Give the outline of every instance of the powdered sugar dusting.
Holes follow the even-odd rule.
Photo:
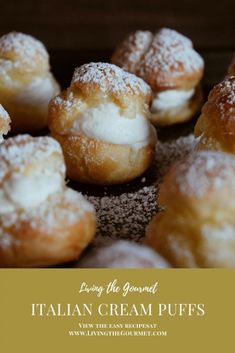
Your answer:
[[[94,250],[83,257],[76,265],[76,267],[89,268],[166,268],[170,267],[168,263],[159,255],[157,254],[151,249],[146,246],[136,244],[131,242],[120,240],[121,241],[111,242],[99,248]]]
[[[56,237],[56,229],[60,229],[66,225],[71,225],[76,223],[83,216],[85,212],[93,212],[93,206],[79,193],[67,187],[63,192],[52,194],[45,202],[34,208],[26,210],[0,215],[0,230],[6,231],[9,227],[19,227],[25,222],[33,229],[40,229],[46,231],[53,229],[55,232],[53,233]]]
[[[117,49],[114,53],[111,61],[126,70],[131,72],[135,72],[144,54],[146,53],[150,46],[153,38],[153,34],[148,31],[142,31],[138,30],[130,34],[124,41]]]
[[[153,90],[157,90],[162,87],[175,87],[174,79],[181,78],[184,80],[184,76],[196,73],[199,80],[201,75],[200,71],[204,68],[204,63],[202,58],[193,48],[191,40],[179,33],[169,28],[163,28],[154,34],[147,31],[137,31],[129,35],[125,41],[121,44],[113,54],[112,61],[116,64],[131,72],[136,74],[144,79],[148,83],[150,84]]]
[[[43,44],[32,36],[28,35],[18,32],[10,32],[0,38],[0,58],[4,59],[15,60],[17,61],[20,57],[20,60],[27,64],[27,63],[31,64],[33,59],[34,61],[38,54],[45,58],[45,60],[48,60],[48,54]]]
[[[230,224],[221,224],[220,227],[214,227],[207,224],[202,227],[202,235],[206,238],[211,239],[213,233],[213,239],[219,241],[234,241],[235,239],[234,226]]]
[[[150,48],[143,59],[143,65],[140,65],[140,74],[144,76],[146,71],[153,70],[157,72],[168,73],[170,72],[173,77],[181,75],[186,72],[193,72],[199,70],[203,67],[203,61],[201,57],[197,52],[193,50],[192,43],[189,39],[173,30],[167,28],[163,28],[158,32],[155,35]],[[157,82],[160,78],[156,76]]]
[[[151,94],[151,90],[149,86],[141,79],[132,74],[126,72],[120,68],[114,65],[107,63],[92,63],[86,64],[80,67],[76,68],[72,80],[72,84],[80,83],[87,84],[91,83],[97,85],[104,94],[110,92],[119,94],[124,93],[135,95],[141,95],[139,94],[149,95]]]
[[[3,179],[9,168],[11,168],[14,170],[23,170],[27,164],[31,161],[38,161],[42,160],[46,158],[54,153],[59,153],[62,157],[62,151],[60,146],[57,141],[50,137],[36,137],[34,138],[29,135],[19,135],[15,137],[7,139],[0,147],[0,179]]]
[[[69,110],[74,106],[72,105],[76,105],[77,103],[74,98],[73,92],[67,92],[69,93],[65,96],[67,97],[62,97],[61,95],[57,95],[52,101],[53,105],[56,105],[60,110],[64,110],[68,112],[69,114]]]
[[[206,151],[199,152],[196,152],[192,154],[186,159],[177,165],[176,173],[174,175],[174,183],[172,183],[172,187],[177,187],[183,194],[200,198],[205,196],[205,194],[211,190],[216,191],[222,190],[223,187],[231,188],[234,183],[235,165],[235,159],[231,155],[220,152]]]
[[[217,108],[220,113],[220,118],[223,119],[228,119],[228,121],[232,119],[235,119],[235,76],[231,76],[215,86],[209,95],[208,101],[203,109],[203,111],[211,106],[213,106]]]

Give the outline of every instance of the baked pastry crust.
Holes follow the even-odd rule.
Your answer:
[[[95,63],[91,63],[82,66],[76,69],[70,87],[51,101],[49,107],[49,126],[52,136],[60,142],[64,153],[67,169],[67,174],[69,178],[82,182],[98,184],[114,184],[126,182],[142,174],[149,166],[153,158],[155,146],[156,136],[154,129],[147,120],[149,112],[148,107],[151,97],[151,88],[140,79],[130,74],[111,64]],[[86,110],[109,104],[116,107],[122,115],[124,121],[134,121],[137,114],[143,115],[149,135],[148,141],[142,146],[136,148],[131,144],[112,143],[95,136],[89,136],[81,132],[73,130],[73,125],[75,121],[79,121],[81,114]],[[108,113],[103,114],[109,119]],[[109,126],[108,123],[106,129],[108,132]]]
[[[195,152],[173,166],[166,176],[161,186],[160,191],[159,202],[161,206],[165,207],[164,211],[155,215],[147,229],[147,243],[155,249],[167,259],[173,266],[180,267],[235,267],[235,222],[234,217],[235,205],[234,201],[235,187],[234,179],[235,167],[235,159],[230,155],[222,152],[206,151]]]
[[[137,31],[130,34],[119,46],[113,53],[111,61],[124,69],[131,72],[144,79],[151,87],[153,91],[158,91],[176,88],[185,89],[189,89],[197,85],[202,77],[204,64],[202,59],[198,53],[193,49],[193,45],[191,40],[176,31],[166,28],[162,28],[154,34],[148,31]]]
[[[114,52],[111,61],[126,70],[133,73],[142,78],[150,85],[155,95],[165,91],[173,91],[186,92],[196,88],[192,98],[188,99],[185,104],[181,104],[171,107],[157,110],[157,112],[152,109],[152,122],[156,125],[168,125],[178,123],[189,120],[196,113],[200,110],[202,102],[201,88],[199,84],[203,75],[204,65],[203,59],[194,49],[191,40],[177,32],[167,28],[163,28],[155,33],[147,31],[137,31],[130,34],[118,47]]]
[[[195,134],[199,139],[197,146],[198,151],[206,149],[211,150],[219,150],[231,153],[235,153],[235,75],[227,78],[213,88],[209,95],[208,100],[204,105],[200,116],[195,127]]]
[[[45,128],[47,125],[47,112],[49,100],[54,96],[59,93],[59,86],[50,71],[49,60],[49,56],[45,47],[41,42],[29,35],[17,32],[12,32],[5,35],[0,38],[0,100],[10,115],[12,120],[12,133],[35,131]]]
[[[90,243],[94,236],[96,227],[95,217],[92,208],[87,207],[85,212],[84,207],[85,201],[83,197],[71,189],[67,188],[63,193],[50,197],[47,202],[34,210],[22,211],[16,211],[14,215],[0,215],[1,230],[0,243],[0,267],[46,267],[76,260],[84,249]]]
[[[139,149],[133,149],[126,145],[118,145],[105,143],[87,137],[83,135],[77,136],[64,136],[53,132],[52,135],[61,145],[63,149],[66,163],[67,176],[73,180],[75,180],[86,183],[106,185],[107,184],[115,184],[127,182],[142,174],[149,166],[153,160],[154,152],[153,146],[146,146]]]
[[[0,212],[0,267],[37,267],[50,266],[77,259],[82,251],[94,237],[96,226],[94,211],[93,207],[84,199],[82,195],[67,187],[64,180],[65,170],[62,151],[59,144],[50,137],[33,138],[28,135],[20,135],[14,138],[10,138],[3,143],[0,148],[0,184],[1,190],[0,197],[1,201]],[[39,182],[43,177],[48,177],[43,184]],[[22,194],[25,186],[28,194]],[[49,187],[45,185],[53,179]],[[54,183],[58,184],[55,189]],[[44,199],[41,194],[45,194]]]
[[[82,268],[169,268],[170,266],[168,262],[161,256],[145,245],[141,245],[130,241],[118,240],[119,241],[109,242],[109,243],[94,249],[90,253],[86,254],[76,263],[75,267]]]

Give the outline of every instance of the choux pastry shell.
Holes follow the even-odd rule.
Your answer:
[[[211,268],[222,267],[235,267],[235,187],[235,159],[232,155],[221,152],[209,151],[192,152],[192,154],[174,165],[165,177],[160,189],[159,204],[165,208],[163,212],[156,214],[150,223],[147,230],[147,243],[162,255],[175,267],[186,267],[190,268],[195,267]]]
[[[208,100],[204,105],[200,116],[195,127],[195,134],[198,139],[198,143],[196,147],[199,150],[218,150],[235,154],[235,76],[230,76],[213,88],[209,95]]]
[[[201,57],[194,49],[191,40],[176,31],[167,28],[163,28],[155,33],[148,31],[137,31],[130,34],[118,47],[114,52],[111,59],[113,63],[128,71],[133,73],[142,78],[151,86],[154,95],[151,107],[151,116],[152,122],[156,125],[169,125],[186,121],[193,117],[201,107],[202,97],[200,85],[200,81],[203,75],[204,63]]]
[[[33,138],[28,135],[20,135],[14,138],[10,138],[0,145],[0,267],[41,267],[54,265],[77,259],[82,251],[92,239],[95,233],[95,217],[93,207],[77,192],[67,187],[64,180],[65,174],[65,168],[62,151],[58,143],[50,137],[43,137]]]
[[[59,93],[59,86],[50,71],[49,60],[49,56],[47,50],[41,42],[29,35],[17,32],[12,32],[5,35],[0,38],[0,102],[8,112],[12,121],[12,133],[33,132],[43,129],[47,126],[48,103],[52,97]]]
[[[142,174],[149,167],[154,155],[156,136],[155,130],[148,120],[149,112],[148,104],[151,98],[151,89],[143,80],[126,72],[114,65],[103,63],[90,63],[77,68],[74,73],[70,87],[58,96],[51,100],[49,107],[49,126],[52,136],[60,142],[65,156],[68,177],[81,182],[99,184],[114,184],[123,183],[133,179]]]

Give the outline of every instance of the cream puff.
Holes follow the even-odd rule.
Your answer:
[[[11,120],[8,114],[2,106],[0,103],[0,143],[3,142],[4,137],[3,136],[7,134],[9,132],[10,128],[10,124]]]
[[[54,265],[76,259],[92,239],[95,233],[95,217],[93,207],[77,192],[66,187],[64,179],[65,175],[65,166],[62,151],[59,144],[53,139],[49,137],[43,137],[33,138],[28,135],[20,135],[14,138],[10,138],[0,145],[0,267],[41,267]]]
[[[160,189],[159,203],[166,209],[164,211],[155,215],[150,224],[147,230],[147,243],[167,259],[173,266],[190,268],[195,267],[211,268],[220,267],[235,267],[235,187],[235,159],[232,155],[221,152],[209,151],[195,152],[183,160],[174,165],[165,177]]]
[[[194,50],[192,41],[176,31],[167,28],[163,28],[155,33],[147,31],[137,31],[128,35],[126,39],[119,46],[114,52],[111,59],[112,63],[117,65],[128,71],[133,73],[142,78],[151,86],[154,96],[151,104],[152,122],[156,125],[169,125],[186,121],[193,117],[200,109],[202,101],[202,97],[200,85],[200,81],[203,75],[204,63],[202,57]]]
[[[132,242],[128,241],[120,240],[112,242],[93,250],[89,253],[84,255],[78,262],[75,267],[84,268],[169,268],[170,266],[168,262],[158,254],[156,253],[149,247]]]
[[[48,52],[41,42],[29,35],[16,32],[12,32],[5,35],[0,38],[0,101],[11,117],[12,121],[12,132],[15,133],[41,130],[47,126],[48,104],[51,98],[59,93],[59,86],[55,79],[50,71],[49,58]]]
[[[235,53],[234,55],[228,69],[228,75],[231,76],[235,76]]]
[[[235,154],[235,76],[230,76],[213,88],[209,95],[208,100],[204,105],[200,116],[195,127],[195,134],[198,139],[197,150],[218,150]]]
[[[74,180],[87,183],[102,184],[115,184],[127,182],[141,175],[150,165],[154,155],[156,136],[155,130],[148,119],[149,115],[148,105],[151,98],[151,88],[141,79],[128,73],[114,65],[105,63],[89,63],[75,69],[70,87],[52,100],[49,106],[49,116],[48,121],[52,136],[60,142],[65,156],[68,177]]]

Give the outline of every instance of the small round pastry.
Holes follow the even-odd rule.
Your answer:
[[[126,72],[114,65],[105,63],[90,63],[75,69],[70,87],[52,100],[49,106],[49,116],[48,121],[52,136],[60,142],[65,156],[68,177],[77,181],[96,184],[115,184],[127,182],[141,175],[149,166],[153,158],[156,139],[156,133],[154,128],[148,120],[149,114],[148,105],[151,98],[151,89],[143,80]]]
[[[208,100],[204,105],[200,116],[195,127],[195,135],[199,138],[196,149],[201,150],[219,150],[230,153],[235,153],[235,75],[227,78],[213,88],[209,95]]]
[[[65,168],[62,151],[58,142],[49,137],[43,137],[33,138],[28,135],[20,135],[14,138],[10,138],[0,145],[0,267],[38,267],[49,266],[69,261],[78,258],[81,252],[93,238],[95,231],[95,218],[93,208],[80,194],[66,187],[64,179],[65,175]]]
[[[4,140],[3,135],[5,135],[9,132],[10,128],[10,124],[11,120],[8,114],[2,106],[0,103],[0,143]]]
[[[29,35],[16,32],[12,32],[5,35],[0,38],[0,101],[11,117],[12,121],[12,132],[15,133],[32,131],[33,132],[43,129],[47,126],[48,103],[52,97],[59,93],[59,86],[50,71],[49,60],[49,56],[47,50],[41,42]]]
[[[204,63],[200,55],[193,49],[193,45],[190,39],[173,30],[167,28],[163,28],[155,33],[147,31],[137,31],[129,35],[119,46],[115,51],[110,61],[126,70],[133,73],[142,78],[151,86],[154,94],[153,100],[151,105],[152,121],[155,125],[169,125],[186,121],[193,117],[201,108],[202,100],[202,95],[200,85],[200,81],[203,75]]]
[[[200,151],[193,153],[183,160],[174,165],[165,177],[160,189],[160,195],[159,200],[160,204],[166,208],[164,211],[155,215],[147,229],[147,243],[167,259],[173,266],[190,268],[195,267],[209,268],[222,267],[235,267],[235,205],[234,201],[235,195],[235,158],[231,155],[226,153],[213,151]]]
[[[170,266],[167,261],[157,254],[150,248],[146,246],[137,244],[129,241],[119,240],[111,243],[107,245],[93,250],[89,253],[84,255],[81,259],[75,266],[81,268],[169,268]]]
[[[235,76],[235,53],[234,55],[231,62],[229,66],[228,72],[228,76]]]

